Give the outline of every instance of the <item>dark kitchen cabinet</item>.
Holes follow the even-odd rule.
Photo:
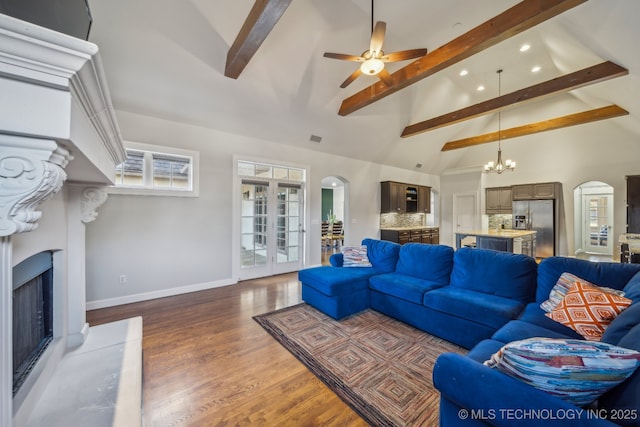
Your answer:
[[[640,176],[626,176],[626,193],[627,215],[627,233],[640,233]]]
[[[392,241],[401,244],[410,243],[408,242],[416,243],[439,244],[439,228],[420,228],[416,229],[397,230],[389,229],[381,229],[381,240]]]
[[[424,186],[418,186],[418,202],[417,213],[430,213],[431,203],[431,188]]]
[[[381,213],[430,213],[430,187],[401,183],[390,181],[385,181],[381,183]]]

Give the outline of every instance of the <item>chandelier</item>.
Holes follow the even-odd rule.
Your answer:
[[[507,170],[512,171],[516,168],[516,162],[509,159],[505,161],[502,160],[501,141],[501,113],[502,112],[498,111],[498,151],[497,162],[490,161],[484,165],[484,172],[488,173],[495,172],[499,174]],[[501,74],[503,70],[499,69],[497,71],[499,83],[498,91],[500,97],[501,91]]]

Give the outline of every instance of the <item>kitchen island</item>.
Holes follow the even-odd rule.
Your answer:
[[[536,231],[526,230],[503,229],[499,230],[489,230],[460,232],[456,233],[456,248],[467,247],[473,247],[497,250],[507,252],[520,253],[535,257],[535,245]]]

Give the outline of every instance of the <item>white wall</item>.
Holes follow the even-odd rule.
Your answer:
[[[231,248],[233,236],[232,224],[233,156],[308,167],[310,171],[307,181],[306,265],[320,265],[321,179],[327,176],[341,176],[349,183],[345,188],[345,245],[359,244],[364,237],[379,237],[380,181],[396,180],[439,187],[439,177],[322,153],[304,148],[306,141],[301,141],[301,149],[274,143],[119,111],[118,120],[125,140],[166,146],[178,145],[182,148],[200,152],[200,198],[112,195],[100,209],[97,220],[87,225],[87,298],[90,308],[190,290],[199,286],[208,287],[234,283]],[[119,283],[119,275],[127,275],[127,284]]]

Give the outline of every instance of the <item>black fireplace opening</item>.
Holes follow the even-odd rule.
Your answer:
[[[13,390],[14,397],[53,338],[53,269],[52,254],[49,250],[32,256],[14,267],[13,272]]]

